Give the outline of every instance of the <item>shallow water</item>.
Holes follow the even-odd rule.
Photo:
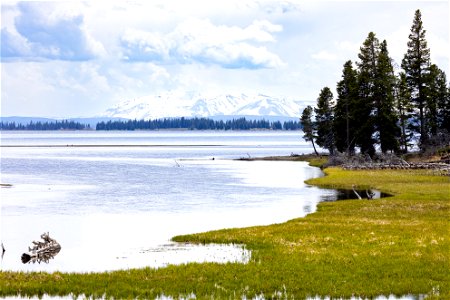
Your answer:
[[[251,254],[241,246],[208,245],[208,247],[170,243],[171,236],[217,229],[279,223],[314,212],[320,199],[335,192],[304,185],[306,179],[323,175],[321,171],[302,162],[236,161],[229,158],[310,153],[311,149],[301,139],[302,132],[179,132],[1,132],[1,183],[8,183],[14,186],[1,189],[1,239],[7,251],[1,262],[1,270],[88,272],[144,267],[156,267],[192,261],[233,261],[246,262]],[[49,264],[22,264],[19,257],[44,231],[61,244],[62,249]]]
[[[365,200],[373,200],[393,196],[389,194],[378,190],[370,189],[359,190],[361,189],[354,190],[350,189],[334,189],[334,193],[327,195],[321,196],[321,201],[327,202],[332,201],[348,200],[359,199],[358,195]]]

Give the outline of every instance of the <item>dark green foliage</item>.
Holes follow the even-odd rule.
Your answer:
[[[31,122],[25,125],[18,123],[12,122],[8,123],[0,122],[0,130],[81,130],[90,129],[90,125],[82,124],[78,122],[63,120],[64,121],[46,122],[35,122],[31,121]]]
[[[283,124],[283,129],[286,130],[299,130],[301,129],[301,125],[300,122],[296,121],[285,121]]]
[[[362,153],[366,153],[373,157],[375,151],[374,145],[375,141],[373,137],[375,130],[374,122],[375,122],[374,114],[378,99],[375,98],[376,91],[377,63],[379,52],[379,42],[374,33],[370,32],[365,40],[358,56],[360,60],[357,64],[358,68],[358,99],[355,108],[355,114],[357,118],[355,137],[356,145],[360,147]]]
[[[430,50],[427,46],[427,42],[425,38],[426,31],[424,30],[420,10],[416,10],[407,45],[408,47],[407,52],[404,57],[401,65],[405,72],[407,82],[410,88],[412,99],[418,111],[415,115],[419,127],[415,130],[420,134],[420,141],[421,145],[424,145],[427,139],[427,135],[425,113],[427,103],[426,90],[427,73],[429,72],[430,62]]]
[[[440,111],[439,125],[441,129],[445,130],[450,133],[450,82],[448,85],[446,97],[441,99],[438,103],[438,107]]]
[[[412,117],[413,109],[413,105],[411,99],[411,95],[406,79],[405,73],[401,72],[397,80],[395,90],[395,96],[396,104],[395,104],[398,116],[398,121],[400,128],[400,134],[399,141],[402,153],[407,153],[413,136],[413,132],[410,125]]]
[[[360,49],[358,56],[357,69],[353,69],[351,60],[345,63],[341,80],[337,84],[337,97],[336,106],[329,105],[330,111],[326,112],[332,118],[333,135],[326,134],[328,129],[322,125],[320,131],[317,123],[317,144],[327,149],[331,149],[330,154],[335,150],[351,155],[355,152],[355,148],[359,148],[361,153],[373,156],[375,152],[375,145],[379,145],[383,153],[389,151],[397,153],[402,152],[406,153],[413,144],[415,137],[420,136],[420,141],[419,145],[423,151],[442,146],[450,139],[450,93],[445,73],[435,65],[430,65],[430,51],[427,47],[420,11],[417,9],[408,42],[408,49],[402,61],[402,67],[404,71],[395,76],[393,62],[389,55],[386,40],[380,43],[374,32],[370,32]],[[324,113],[317,107],[316,112],[322,113],[317,122],[323,122]]]
[[[333,111],[333,95],[331,91],[328,87],[324,87],[321,91],[319,96],[317,100],[317,107],[314,109],[315,113],[315,124],[317,131],[317,136],[316,141],[318,145],[326,149],[333,155],[335,146],[333,127],[333,120],[334,116]]]
[[[430,70],[427,77],[426,93],[427,97],[427,102],[426,100],[427,107],[425,115],[427,127],[427,133],[430,138],[438,134],[438,128],[450,130],[448,120],[450,112],[449,97],[449,92],[447,88],[446,74],[434,64],[430,66]]]
[[[148,130],[171,129],[209,130],[249,130],[253,129],[292,130],[297,130],[301,128],[299,122],[289,121],[282,123],[280,121],[254,120],[248,120],[245,118],[239,118],[225,121],[221,120],[214,120],[206,118],[182,118],[168,118],[152,120],[137,120],[101,122],[96,125],[96,130],[127,130],[131,131],[136,130]]]
[[[375,89],[374,94],[376,111],[375,116],[375,126],[378,136],[378,142],[383,153],[390,151],[398,152],[399,148],[398,141],[400,134],[400,129],[397,125],[398,116],[395,111],[394,99],[395,77],[391,59],[387,49],[387,43],[384,39],[380,46],[380,51],[377,60],[375,82],[374,81]]]
[[[358,88],[357,73],[353,68],[351,61],[347,61],[344,65],[342,80],[337,83],[337,99],[334,111],[334,127],[336,147],[338,151],[348,153],[346,154],[351,154],[355,152],[355,132],[356,128],[355,126],[358,115],[357,117],[354,113],[358,99]]]
[[[303,110],[300,122],[303,128],[304,135],[303,137],[305,141],[311,141],[314,149],[315,154],[318,155],[318,153],[315,146],[314,139],[316,138],[315,133],[315,125],[312,120],[312,118],[313,108],[310,106],[308,106]]]

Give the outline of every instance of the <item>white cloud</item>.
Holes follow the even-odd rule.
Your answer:
[[[256,1],[260,7],[270,14],[276,13],[279,14],[284,14],[286,13],[299,11],[300,9],[301,4],[297,1],[290,1],[286,0],[282,1],[276,0],[267,0],[263,1]]]
[[[70,5],[53,2],[48,2],[44,4],[37,2],[20,2],[15,9],[15,13],[13,18],[8,20],[8,24],[2,25],[2,58],[32,60],[49,59],[70,60],[79,61],[88,60],[98,56],[104,55],[105,50],[99,42],[92,38],[84,25],[84,17],[79,7],[75,4]]]
[[[331,53],[326,50],[322,50],[321,52],[315,53],[311,55],[312,58],[318,60],[328,60],[332,61],[337,59],[337,57],[335,54]]]
[[[283,65],[282,59],[260,44],[276,42],[272,33],[282,31],[282,26],[265,21],[255,21],[250,25],[244,28],[236,26],[214,25],[210,20],[190,18],[181,23],[169,33],[164,35],[158,33],[132,29],[125,32],[121,39],[123,50],[123,58],[129,61],[152,61],[160,63],[178,63],[187,64],[191,63],[216,64],[226,68],[275,68]]]
[[[129,29],[124,34],[121,39],[121,43],[124,50],[123,57],[125,60],[144,61],[149,61],[153,60],[158,61],[164,61],[169,59],[169,48],[168,41],[165,40],[163,36],[157,33],[142,31],[141,30]]]
[[[449,57],[450,49],[450,43],[449,39],[446,39],[441,36],[438,36],[434,34],[429,34],[428,41],[428,45],[430,48],[431,59],[432,63],[435,63],[439,61],[446,62],[447,66],[439,66],[439,67],[448,69],[450,62],[450,55]]]
[[[325,85],[334,88],[342,73],[343,64],[348,60],[357,61],[359,49],[370,30],[381,40],[386,39],[391,56],[400,64],[406,48],[406,44],[415,9],[421,9],[433,62],[449,74],[449,3],[440,1],[346,1],[273,0],[185,1],[168,0],[98,1],[7,2],[2,1],[1,20],[2,115],[59,115],[63,117],[79,115],[93,115],[105,110],[116,102],[171,90],[197,90],[218,93],[261,92],[276,96],[280,95],[313,101]]]

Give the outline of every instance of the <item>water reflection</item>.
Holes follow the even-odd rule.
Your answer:
[[[109,147],[42,147],[0,148],[1,156],[2,182],[13,184],[11,188],[2,188],[1,239],[8,250],[0,266],[0,270],[27,271],[98,272],[122,269],[158,266],[162,264],[177,263],[178,257],[195,257],[194,252],[219,260],[225,252],[233,253],[228,259],[241,261],[245,253],[240,247],[209,246],[205,247],[190,245],[167,246],[172,236],[219,229],[273,224],[304,216],[315,211],[322,189],[306,187],[304,180],[322,175],[320,170],[298,162],[243,162],[226,159],[240,157],[247,154],[254,157],[310,152],[309,144],[301,142],[296,133],[248,132],[244,133],[186,132],[109,133],[85,132],[73,134],[65,133],[2,134],[2,141],[7,145],[64,145],[68,144],[91,145],[103,144]],[[49,231],[64,248],[47,264],[22,264],[20,257],[31,241],[44,231]],[[122,145],[167,145],[163,147],[126,147]],[[215,147],[201,145],[224,145]]]
[[[160,267],[164,265],[195,261],[222,262],[224,256],[229,261],[245,262],[246,252],[239,247],[229,246],[165,246],[172,236],[219,229],[279,223],[314,212],[322,191],[316,188],[307,188],[303,182],[309,178],[320,176],[320,170],[299,162],[244,162],[216,159],[183,161],[183,168],[174,168],[173,158],[139,165],[133,160],[128,162],[112,160],[108,162],[94,160],[80,166],[84,161],[49,158],[45,160],[32,159],[26,166],[34,175],[7,175],[7,180],[14,183],[14,188],[2,190],[2,201],[3,209],[1,222],[4,229],[2,239],[8,249],[1,266],[1,270],[27,271],[98,272],[141,267]],[[20,257],[29,242],[35,239],[37,235],[48,229],[64,248],[47,264],[22,264]],[[61,173],[56,181],[52,173]],[[38,174],[38,166],[42,171]]]
[[[168,243],[155,247],[141,249],[138,254],[147,259],[151,257],[150,265],[155,268],[164,267],[173,264],[183,264],[192,262],[196,262],[200,263],[207,262],[225,263],[229,262],[242,263],[249,263],[251,256],[251,251],[247,250],[244,245],[222,244],[214,244],[200,245],[188,243]]]
[[[303,211],[307,214],[311,213],[312,211],[313,213],[313,206],[312,208],[311,204],[307,204],[303,206]]]
[[[363,199],[378,199],[392,196],[392,195],[385,193],[372,189],[336,189],[334,190],[330,190],[329,189],[330,193],[321,196],[321,201],[326,202],[360,199],[359,196]]]

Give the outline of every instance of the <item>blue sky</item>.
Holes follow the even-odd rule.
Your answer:
[[[32,1],[19,2],[6,0],[1,3],[1,115],[61,117],[94,116],[123,100],[170,91],[197,91],[210,94],[259,92],[279,97],[290,97],[300,100],[315,101],[322,87],[329,86],[333,90],[342,73],[343,64],[350,59],[356,62],[359,49],[369,32],[373,31],[380,40],[386,39],[391,56],[399,66],[406,49],[406,45],[415,10],[420,8],[433,63],[449,74],[449,1],[299,1],[283,0],[177,1],[173,0],[149,1],[52,1],[48,2]]]

